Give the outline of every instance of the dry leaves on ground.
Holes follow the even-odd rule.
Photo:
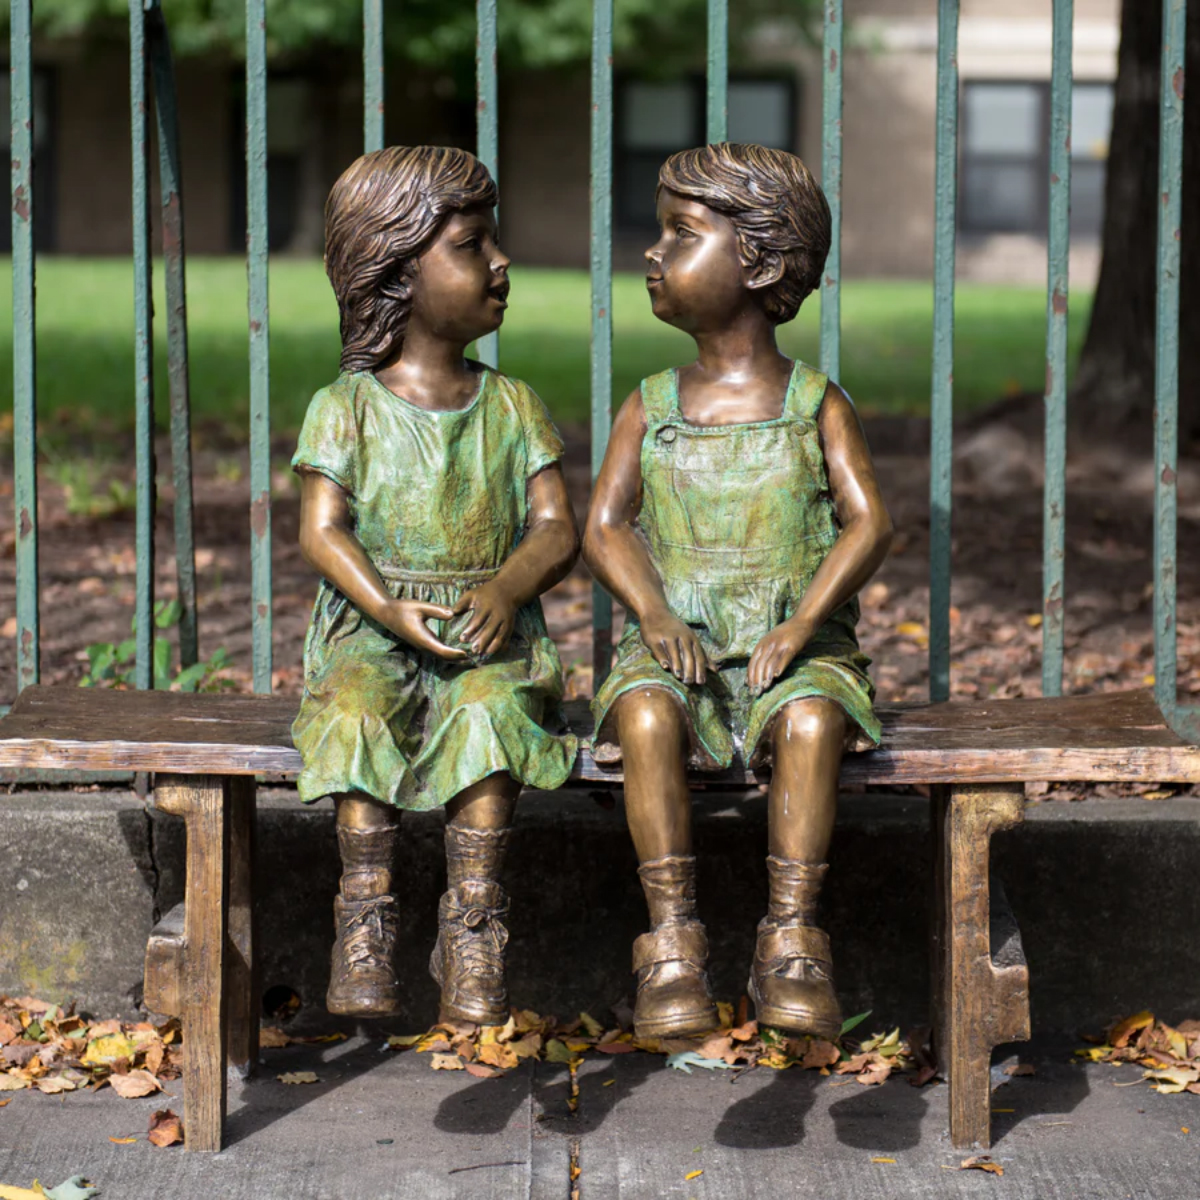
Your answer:
[[[863,1085],[880,1084],[895,1071],[915,1066],[919,1071],[913,1082],[924,1083],[934,1075],[918,1035],[903,1039],[898,1028],[859,1042],[844,1038],[837,1043],[806,1037],[791,1037],[747,1019],[745,999],[736,1013],[733,1005],[720,1003],[720,1029],[702,1036],[670,1039],[638,1039],[626,1023],[618,1022],[608,1027],[585,1012],[568,1023],[527,1010],[514,1009],[504,1026],[481,1026],[453,1022],[437,1024],[424,1034],[389,1036],[386,1048],[430,1053],[433,1070],[466,1070],[473,1075],[488,1077],[514,1068],[526,1057],[576,1068],[587,1054],[616,1055],[641,1051],[667,1056],[667,1064],[689,1074],[694,1066],[710,1069],[732,1068],[815,1069],[823,1075],[844,1075]]]
[[[988,1155],[976,1155],[963,1160],[959,1166],[959,1170],[977,1170],[1000,1176],[1004,1175],[1004,1168]]]
[[[1165,1094],[1189,1093],[1200,1096],[1200,1020],[1187,1020],[1174,1027],[1156,1020],[1151,1012],[1145,1011],[1119,1021],[1107,1030],[1103,1043],[1076,1051],[1077,1055],[1093,1062],[1135,1064],[1144,1067],[1143,1076],[1155,1090]]]
[[[150,1142],[157,1146],[164,1148],[184,1141],[184,1131],[181,1119],[170,1109],[156,1111],[152,1114],[147,1135]]]
[[[163,1081],[179,1079],[182,1061],[179,1021],[173,1019],[159,1026],[146,1022],[95,1021],[30,996],[15,998],[0,995],[0,1093],[34,1089],[50,1095],[109,1085],[123,1098],[139,1098],[160,1091]]]

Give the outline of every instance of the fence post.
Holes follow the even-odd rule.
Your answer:
[[[477,0],[477,49],[476,64],[477,156],[498,184],[498,92],[497,69],[497,0]],[[499,352],[499,332],[495,331],[479,339],[477,349],[480,361],[493,368],[497,368]]]
[[[725,142],[728,137],[728,0],[708,0],[707,17],[706,125],[706,138],[709,143]]]
[[[823,101],[821,183],[831,211],[831,236],[830,249],[820,287],[820,369],[835,381],[840,376],[840,324],[842,181],[843,48],[844,32],[843,0],[825,0],[822,52]]]
[[[384,148],[385,139],[385,86],[383,0],[364,0],[363,7],[364,40],[363,49],[364,91],[364,154]]]

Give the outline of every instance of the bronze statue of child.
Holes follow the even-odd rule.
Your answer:
[[[391,869],[400,810],[446,809],[447,892],[441,898],[431,972],[441,988],[440,1017],[493,1025],[509,1017],[504,971],[508,900],[499,878],[519,787],[557,788],[569,774],[576,752],[575,739],[552,732],[563,687],[561,663],[546,629],[538,597],[566,574],[578,555],[578,536],[560,465],[564,446],[540,400],[527,385],[464,357],[468,344],[501,326],[509,292],[508,259],[497,245],[495,184],[483,164],[462,150],[439,147],[393,147],[359,157],[335,183],[326,205],[326,269],[340,307],[341,374],[310,403],[292,465],[302,476],[300,548],[322,578],[305,645],[303,701],[292,732],[304,763],[297,785],[303,801],[334,797],[342,868],[328,1008],[339,1015],[387,1016],[399,1010],[393,955],[398,923]]]
[[[695,874],[686,768],[725,769],[739,751],[752,766],[769,760],[769,908],[760,924],[748,988],[762,1024],[830,1039],[841,1031],[828,936],[814,921],[835,814],[840,759],[847,747],[878,744],[880,727],[872,708],[873,690],[856,636],[857,593],[886,556],[892,530],[857,414],[844,391],[819,371],[780,354],[775,327],[791,320],[821,278],[831,236],[828,202],[799,157],[757,145],[719,144],[677,153],[660,170],[657,207],[662,236],[647,253],[647,284],[655,316],[694,337],[697,361],[645,379],[621,407],[595,489],[584,539],[585,562],[629,614],[612,672],[594,697],[597,758],[624,761],[625,803],[652,929],[634,942],[635,1026],[641,1036],[680,1036],[713,1028],[718,1018],[706,978],[707,939],[695,909]]]

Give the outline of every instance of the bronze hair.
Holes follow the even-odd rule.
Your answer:
[[[751,267],[763,262],[781,267],[780,280],[764,290],[762,301],[767,317],[777,325],[793,320],[803,300],[818,286],[831,242],[831,215],[825,196],[800,158],[787,152],[754,144],[719,143],[675,153],[664,163],[659,174],[659,187],[700,203],[728,218],[735,228],[743,265]]]
[[[325,206],[325,266],[339,306],[342,347],[340,367],[345,372],[369,370],[382,364],[403,342],[411,306],[418,256],[428,247],[449,215],[474,207],[494,207],[498,191],[487,169],[470,153],[455,147],[388,147],[361,156],[346,169],[333,186]]]

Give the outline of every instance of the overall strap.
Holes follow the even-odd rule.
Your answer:
[[[673,368],[644,379],[640,386],[647,427],[651,431],[670,420],[676,414],[678,407],[678,396],[676,372]]]
[[[797,359],[794,365],[786,396],[783,415],[792,419],[816,421],[829,379],[827,375]]]

